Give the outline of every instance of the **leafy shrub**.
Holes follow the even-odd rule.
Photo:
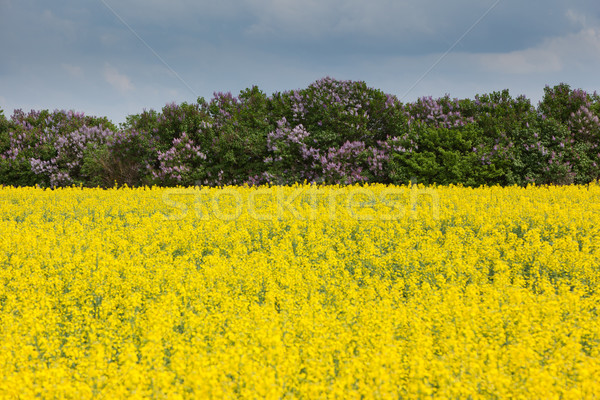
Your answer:
[[[545,94],[538,108],[541,118],[554,120],[566,127],[569,131],[569,137],[565,139],[563,143],[566,148],[569,170],[573,172],[573,183],[587,183],[600,178],[600,151],[598,147],[600,142],[600,97],[595,93],[591,95],[580,89],[573,90],[566,84],[562,83],[551,88],[547,85],[544,90]]]
[[[0,175],[3,183],[18,186],[29,186],[37,184],[43,186],[60,186],[85,183],[88,179],[82,168],[88,152],[100,143],[116,129],[112,123],[105,118],[92,117],[72,111],[55,111],[51,114],[48,110],[32,111],[26,114],[21,110],[15,110],[9,124],[9,129],[2,134],[0,160]]]
[[[569,141],[569,130],[557,121],[553,119],[540,118],[533,123],[512,132],[512,139],[514,144],[511,148],[511,168],[515,176],[520,179],[514,183],[525,185],[529,183],[542,184],[572,184],[575,180],[576,174],[573,170],[570,158],[571,147]]]
[[[466,116],[461,103],[458,99],[451,99],[447,94],[445,97],[434,99],[431,97],[423,97],[419,99],[414,103],[410,103],[406,104],[404,111],[408,119],[407,123],[410,126],[414,124],[437,128],[451,128],[464,126],[475,121],[473,116]]]
[[[287,183],[300,182],[304,180],[331,183],[351,183],[365,181],[375,182],[388,180],[386,171],[383,166],[388,157],[384,143],[389,137],[399,135],[407,129],[406,118],[397,99],[378,90],[368,88],[364,82],[340,81],[327,77],[313,83],[306,89],[274,94],[273,101],[283,117],[277,121],[277,128],[268,134],[267,145],[269,155],[264,161],[270,166],[266,179],[279,183]]]
[[[469,186],[487,184],[509,185],[522,182],[513,170],[514,132],[535,121],[538,116],[528,100],[523,95],[514,100],[507,90],[476,96],[474,100],[466,99],[452,99],[447,95],[441,98],[424,97],[404,106],[404,112],[408,119],[409,130],[407,134],[389,139],[388,143],[393,153],[390,163],[390,175],[393,183],[405,183],[413,179],[426,183],[461,183]]]
[[[253,174],[262,174],[266,169],[263,161],[266,155],[266,134],[275,127],[270,118],[271,109],[269,100],[256,86],[251,89],[243,90],[237,98],[228,93],[216,93],[209,104],[202,98],[198,99],[197,104],[167,104],[159,114],[153,110],[129,117],[123,127],[125,132],[114,151],[108,151],[113,159],[110,170],[116,171],[129,160],[136,160],[129,164],[130,176],[145,176],[144,180],[159,185],[178,185],[187,186],[200,184],[210,186],[229,184],[238,184],[248,181]],[[139,171],[130,171],[137,163],[141,166]]]
[[[462,99],[422,97],[413,103],[403,104],[395,97],[369,87],[363,81],[341,81],[326,77],[305,88],[266,96],[255,85],[237,95],[217,92],[209,103],[200,97],[195,104],[168,104],[159,112],[152,110],[129,116],[119,130],[105,118],[88,117],[72,111],[31,111],[28,115],[17,109],[8,121],[0,109],[0,184],[56,186],[75,184],[106,187],[114,184],[170,186],[252,184],[266,183],[289,184],[305,181],[330,184],[387,183],[403,184],[414,179],[423,183],[478,185],[507,185],[587,183],[600,178],[600,97],[562,84],[546,89],[537,111],[523,95],[512,99],[508,90]]]
[[[475,97],[475,122],[481,127],[483,143],[478,152],[481,157],[483,163],[495,165],[502,173],[502,177],[495,182],[502,185],[524,185],[528,183],[523,168],[519,166],[519,162],[531,162],[532,158],[526,159],[524,151],[529,151],[535,138],[535,131],[538,119],[536,111],[529,100],[523,96],[512,98],[508,90]],[[532,183],[536,178],[532,178]]]
[[[268,169],[264,161],[267,156],[267,134],[274,129],[278,118],[272,100],[259,90],[256,85],[251,88],[242,91],[236,98],[230,93],[215,93],[208,107],[212,121],[209,131],[211,140],[208,153],[211,161],[207,173],[207,177],[202,183],[210,186],[230,184],[257,183]]]
[[[447,95],[441,98],[423,97],[414,102],[404,105],[403,112],[407,119],[408,131],[401,136],[389,137],[387,141],[389,153],[389,172],[391,183],[402,184],[415,180],[427,184],[436,183],[440,184],[459,183],[471,186],[498,180],[502,173],[495,164],[488,162],[478,154],[477,149],[486,149],[482,129],[474,124],[476,113],[470,103],[457,99],[452,99]]]
[[[156,141],[155,137],[144,131],[139,132],[133,129],[116,131],[96,148],[88,154],[83,168],[91,178],[90,186],[110,187],[115,184],[120,185],[126,184],[131,187],[151,184],[151,173],[153,169],[149,162],[154,160]]]
[[[104,182],[110,180],[131,185],[157,184],[166,186],[179,185],[192,185],[198,180],[204,177],[204,167],[206,163],[206,149],[210,146],[210,142],[205,134],[210,118],[208,114],[206,101],[200,97],[195,104],[183,103],[179,105],[172,103],[166,104],[160,113],[153,110],[145,111],[140,114],[129,116],[122,128],[102,152],[97,155],[96,160],[105,177]]]
[[[9,122],[6,118],[4,114],[4,110],[0,108],[0,138],[4,138],[6,133],[8,133],[9,127],[10,127]],[[0,151],[2,151],[4,147],[0,147]],[[0,144],[0,146],[4,146],[4,144]]]
[[[409,133],[401,137],[390,140],[389,144],[392,150],[390,160],[390,174],[393,183],[404,184],[414,179],[420,183],[429,184],[463,184],[469,186],[476,186],[496,181],[501,177],[503,171],[492,162],[483,162],[475,150],[481,138],[482,130],[475,124],[471,123],[450,128],[444,127],[432,127],[425,124],[413,125]]]

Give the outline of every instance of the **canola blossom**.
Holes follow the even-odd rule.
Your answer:
[[[0,187],[0,399],[203,399],[207,398],[282,399],[346,398],[453,399],[592,399],[600,393],[600,294],[600,185],[459,188],[455,186],[321,186],[304,184],[295,186],[94,189],[78,188],[49,189]]]

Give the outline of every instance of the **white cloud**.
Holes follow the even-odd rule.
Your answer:
[[[77,23],[66,18],[62,18],[51,11],[52,10],[47,9],[42,12],[40,23],[52,32],[60,36],[61,40],[75,40],[78,34]]]
[[[134,89],[134,87],[129,77],[123,74],[119,73],[117,69],[110,65],[111,64],[106,63],[104,68],[103,75],[106,82],[122,93],[130,91]]]
[[[76,78],[82,78],[84,74],[83,70],[80,66],[64,63],[60,64],[64,70],[66,70],[69,75]]]
[[[587,26],[587,20],[585,15],[574,10],[570,9],[569,8],[566,13],[567,18],[572,22],[577,24],[584,28]]]
[[[507,53],[490,54],[480,55],[481,62],[485,68],[496,72],[512,74],[528,74],[538,72],[558,72],[562,70],[563,64],[559,55],[544,49],[526,49],[528,50],[515,51]]]
[[[168,89],[166,92],[168,97],[171,98],[177,98],[181,97],[181,95],[178,90],[174,89]]]
[[[491,71],[510,74],[525,74],[555,72],[562,72],[574,68],[582,68],[586,69],[591,65],[600,63],[600,29],[588,28],[577,33],[548,39],[538,46],[522,50],[505,53],[494,53],[482,54],[477,57],[484,68]]]
[[[118,43],[121,39],[117,34],[111,33],[107,33],[100,35],[99,40],[103,45],[109,47],[114,45]]]

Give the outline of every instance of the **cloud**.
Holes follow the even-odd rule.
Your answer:
[[[63,69],[67,71],[68,74],[72,77],[78,78],[82,78],[84,74],[83,69],[79,66],[74,65],[65,63],[62,63],[61,65]]]
[[[588,28],[577,33],[548,39],[538,46],[522,50],[503,53],[490,53],[478,55],[479,61],[484,68],[491,71],[510,74],[524,74],[554,72],[559,72],[574,68],[587,68],[591,63],[600,64],[600,29]]]
[[[219,24],[229,21],[237,21],[244,18],[247,13],[246,6],[246,0],[199,1],[195,0],[172,0],[168,2],[161,0],[105,0],[101,6],[103,13],[114,19],[113,12],[121,18],[135,27],[142,26],[167,27],[171,28],[175,26],[184,27],[188,29],[198,28],[200,21],[205,22],[217,20]],[[79,3],[75,0],[70,0],[74,3]]]
[[[117,69],[110,65],[111,64],[106,63],[103,72],[103,76],[106,82],[107,82],[121,93],[125,93],[134,89],[134,87],[129,77],[123,74],[119,73]]]
[[[327,74],[339,79],[365,80],[369,85],[400,96],[404,95],[439,58],[497,0],[372,0],[307,0],[301,4],[290,0],[104,0],[126,23],[122,22],[101,2],[22,0],[0,0],[0,37],[7,40],[0,40],[0,94],[6,98],[5,108],[76,108],[89,113],[107,113],[113,120],[123,120],[126,112],[136,112],[149,107],[159,109],[167,102],[193,101],[197,97],[162,63],[161,58],[200,95],[208,99],[214,91],[238,91],[256,84],[266,93],[304,87]],[[600,87],[600,78],[595,70],[600,63],[600,3],[596,0],[547,0],[542,7],[536,2],[502,1],[461,40],[459,44],[418,83],[405,99],[410,102],[423,95],[468,97],[474,94],[509,88],[512,92],[532,97],[542,93],[543,85],[564,82],[588,90]],[[157,53],[158,57],[128,29],[127,24]]]
[[[249,6],[256,18],[256,22],[249,28],[249,32],[253,33],[277,31],[281,33],[294,34],[320,38],[324,35],[364,34],[372,36],[385,36],[396,33],[407,32],[430,34],[435,31],[434,20],[428,14],[428,7],[424,7],[419,3],[409,1],[383,0],[368,2],[353,0],[312,0],[299,3],[293,0],[247,0]]]
[[[509,52],[510,53],[488,54],[480,56],[481,62],[485,68],[496,72],[512,74],[528,74],[536,72],[558,72],[562,70],[563,64],[559,55],[545,49],[528,49],[528,50]]]
[[[572,22],[580,26],[585,28],[587,25],[587,19],[585,15],[574,10],[573,9],[569,9],[566,13],[566,17]]]
[[[361,0],[308,0],[301,2],[290,0],[233,0],[209,1],[175,0],[168,2],[157,0],[125,0],[118,2],[107,0],[109,6],[162,55],[193,38],[197,44],[212,43],[221,46],[236,43],[267,51],[309,56],[356,54],[390,53],[418,55],[443,52],[494,4],[494,0],[459,0],[449,3],[438,0],[375,0],[368,2]],[[548,36],[559,35],[578,30],[579,26],[565,24],[567,7],[558,0],[548,0],[543,9],[532,3],[501,2],[460,42],[460,49],[469,52],[513,51],[536,45]],[[100,14],[110,19],[113,28],[122,24],[105,8]],[[583,0],[573,0],[568,6],[577,11],[577,4]]]
[[[61,42],[67,41],[70,42],[75,42],[79,37],[78,33],[81,31],[81,25],[72,20],[67,17],[57,15],[53,12],[51,10],[45,9],[38,18],[42,27],[49,33],[51,32],[55,39],[59,38]]]

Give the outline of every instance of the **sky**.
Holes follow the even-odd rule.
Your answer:
[[[127,116],[151,109],[160,110],[166,103],[193,103],[200,97],[210,100],[215,92],[230,92],[236,95],[242,90],[256,85],[266,94],[304,88],[325,76],[343,80],[365,81],[368,86],[396,96],[405,104],[424,96],[462,98],[508,89],[513,97],[524,94],[535,106],[543,96],[545,86],[563,83],[592,92],[600,89],[600,4],[597,0],[368,0],[164,0],[0,0],[0,107],[8,118],[15,110],[74,110],[89,115],[106,116],[116,124],[124,122]]]

